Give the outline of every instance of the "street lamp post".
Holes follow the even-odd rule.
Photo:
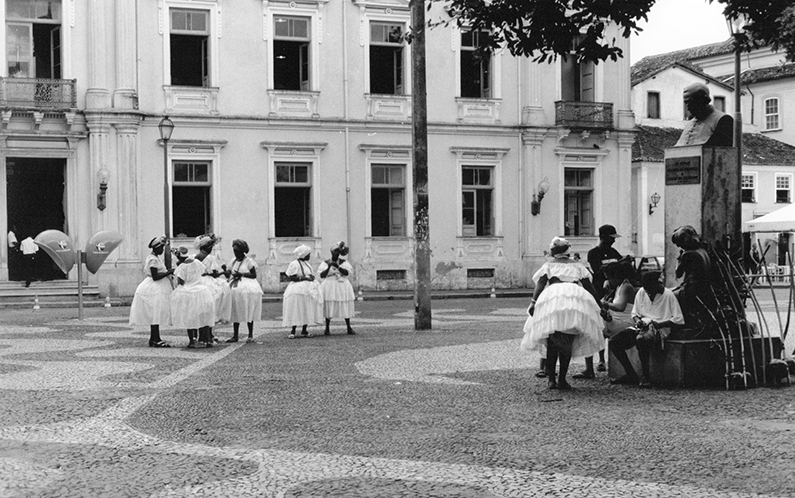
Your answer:
[[[737,154],[736,171],[738,187],[737,195],[741,196],[743,154],[742,153],[742,128],[741,93],[741,73],[740,75],[742,39],[744,36],[743,31],[746,24],[746,19],[744,15],[740,14],[732,18],[727,18],[727,23],[729,30],[734,42],[734,111],[733,116],[734,120],[733,139],[733,143]],[[741,206],[738,202],[736,217],[738,233],[732,235],[739,248],[742,247],[741,218]]]
[[[163,142],[164,156],[164,223],[166,242],[164,253],[164,261],[167,269],[171,268],[171,257],[170,242],[171,234],[170,211],[169,167],[168,160],[168,143],[171,138],[175,125],[166,115],[160,122],[158,126],[160,136]]]

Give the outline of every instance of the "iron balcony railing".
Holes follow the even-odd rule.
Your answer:
[[[64,79],[0,77],[0,106],[7,108],[31,108],[51,110],[65,110],[77,108],[76,79]]]
[[[576,129],[599,129],[601,130],[613,128],[613,103],[589,102],[555,101],[556,116],[555,121],[556,126],[561,126]]]

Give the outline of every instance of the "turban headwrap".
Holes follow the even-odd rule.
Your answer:
[[[554,257],[568,257],[569,253],[570,245],[568,241],[564,238],[556,236],[552,240],[550,247],[550,254]]]
[[[293,252],[295,256],[299,259],[303,258],[311,253],[311,249],[307,246],[305,245],[301,245],[297,247],[296,247]]]
[[[164,246],[166,244],[167,240],[168,239],[164,236],[166,235],[160,235],[162,236],[155,237],[151,240],[148,246],[148,247],[153,249],[160,246]]]

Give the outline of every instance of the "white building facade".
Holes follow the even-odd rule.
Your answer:
[[[407,0],[327,0],[275,1],[181,0],[43,1],[6,0],[0,29],[4,52],[0,178],[0,225],[32,236],[48,227],[66,232],[80,248],[99,229],[117,230],[125,239],[94,278],[106,295],[130,296],[139,282],[149,240],[165,231],[164,187],[168,192],[173,246],[190,245],[197,234],[214,233],[222,238],[220,258],[231,259],[231,240],[246,239],[260,266],[258,277],[266,292],[283,290],[283,274],[299,243],[313,247],[312,263],[328,257],[330,245],[345,239],[359,290],[410,289],[414,284],[411,136],[411,53],[403,38],[410,25]],[[580,253],[595,245],[598,225],[611,223],[628,236],[632,218],[625,205],[630,196],[631,147],[634,135],[628,60],[591,65],[567,61],[539,64],[501,52],[484,58],[477,57],[478,33],[440,27],[427,32],[430,230],[434,289],[527,287],[553,235],[567,235]],[[157,125],[167,114],[176,127],[165,152]],[[13,277],[5,244],[0,277]],[[549,188],[535,211],[539,185]]]

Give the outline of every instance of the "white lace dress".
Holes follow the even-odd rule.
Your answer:
[[[156,281],[151,278],[151,268],[157,268],[159,273],[163,273],[167,271],[163,262],[155,255],[150,253],[144,264],[145,279],[140,283],[135,292],[130,311],[129,324],[143,326],[157,325],[166,326],[171,325],[170,298],[172,287],[169,278],[163,278]]]
[[[290,282],[285,290],[283,300],[283,316],[282,325],[289,327],[324,323],[323,308],[323,297],[320,285],[317,280],[309,281]],[[307,261],[293,260],[285,271],[288,277],[294,275],[304,276],[313,275],[311,266]]]
[[[347,270],[348,275],[342,275],[337,268],[330,265],[325,261],[320,264],[317,274],[321,274],[328,269],[328,274],[321,284],[324,302],[324,316],[327,318],[352,318],[354,314],[355,293],[349,279],[353,272],[353,269],[349,262],[345,261],[340,264],[341,268]]]
[[[201,262],[192,259],[190,263],[186,262],[177,267],[174,275],[182,280],[184,284],[178,285],[171,294],[171,306],[172,324],[176,327],[186,329],[196,329],[207,326],[212,327],[215,321],[214,305],[215,301],[210,288],[205,283],[202,277],[204,266]]]
[[[261,320],[263,291],[257,279],[243,277],[236,280],[231,278],[228,283],[228,287],[230,291],[231,305],[229,320],[234,323],[247,323]],[[246,257],[241,261],[234,259],[228,264],[228,269],[233,272],[248,273],[251,269],[255,269],[259,266],[252,258]]]
[[[543,264],[533,277],[536,286],[543,275],[547,276],[548,282],[537,300],[533,316],[528,316],[524,328],[524,337],[520,345],[523,350],[538,351],[545,355],[547,338],[556,331],[573,335],[572,357],[586,357],[598,353],[604,346],[603,330],[605,325],[600,313],[600,308],[593,296],[582,287],[579,280],[590,279],[590,273],[584,264],[574,261],[551,261]],[[560,281],[555,283],[549,283],[553,279]]]

